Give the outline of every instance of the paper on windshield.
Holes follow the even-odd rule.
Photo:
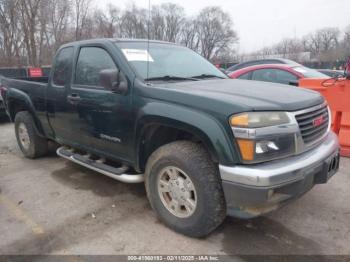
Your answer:
[[[155,62],[154,61],[150,54],[149,54],[147,50],[139,49],[122,49],[122,51],[128,61],[143,61],[147,62],[147,61],[151,62]]]

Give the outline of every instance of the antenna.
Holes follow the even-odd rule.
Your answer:
[[[147,33],[147,80],[149,77],[149,49],[150,33],[150,27],[151,11],[151,0],[148,0],[148,12],[149,10],[148,16]]]

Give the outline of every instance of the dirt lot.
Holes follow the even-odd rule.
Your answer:
[[[246,221],[227,218],[224,224],[206,239],[191,239],[175,233],[161,224],[152,211],[147,201],[143,184],[135,185],[123,184],[57,157],[54,155],[34,161],[23,158],[16,144],[12,124],[3,121],[0,125],[0,254],[346,254],[350,255],[350,159],[342,159],[340,172],[327,184],[314,187],[311,192],[284,208],[263,217]]]

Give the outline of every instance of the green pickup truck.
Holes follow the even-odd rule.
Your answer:
[[[128,183],[144,182],[150,203],[162,222],[176,231],[192,237],[202,237],[214,230],[227,215],[242,218],[251,218],[272,211],[307,192],[316,184],[326,183],[339,169],[339,144],[336,136],[330,129],[330,111],[323,97],[317,93],[299,88],[278,84],[230,79],[201,56],[187,48],[171,43],[141,40],[102,39],[69,43],[59,49],[53,62],[53,68],[49,78],[19,80],[6,78],[2,80],[1,93],[7,113],[15,124],[15,131],[19,146],[25,156],[32,159],[43,156],[48,152],[48,142],[53,141],[60,145],[57,155],[120,181]]]

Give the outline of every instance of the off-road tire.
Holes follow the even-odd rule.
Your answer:
[[[166,225],[175,231],[191,237],[203,237],[207,235],[215,229],[222,223],[226,216],[226,206],[220,177],[217,165],[211,159],[209,154],[201,145],[186,141],[177,141],[165,145],[156,150],[149,158],[147,162],[145,174],[145,185],[148,198],[152,207],[161,221]],[[194,212],[191,216],[184,218],[180,218],[174,215],[164,206],[159,195],[157,183],[161,170],[168,166],[172,166],[183,170],[191,179],[195,188],[197,196],[197,205]]]
[[[22,111],[18,113],[17,113],[15,117],[15,132],[18,144],[22,152],[26,158],[34,159],[40,157],[45,156],[48,152],[48,140],[38,135],[35,128],[34,123],[34,121],[30,113],[26,111]],[[28,149],[24,148],[21,141],[20,142],[19,133],[19,127],[21,123],[24,124],[27,130],[29,138],[30,143]]]

